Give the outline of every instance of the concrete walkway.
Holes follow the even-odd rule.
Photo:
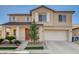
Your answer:
[[[79,54],[79,46],[76,44],[71,42],[63,41],[47,41],[47,47],[50,52],[50,53],[57,54]]]
[[[27,47],[28,41],[22,41],[22,42],[18,48],[15,50],[20,51],[21,51],[25,49]]]

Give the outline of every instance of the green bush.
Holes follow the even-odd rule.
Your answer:
[[[45,49],[44,48],[43,46],[38,46],[40,47],[27,47],[24,49],[39,49],[37,50],[41,49]]]
[[[5,40],[3,38],[0,38],[0,43],[1,43]]]
[[[20,45],[21,43],[21,41],[17,40],[16,39],[14,43],[17,45]]]
[[[18,47],[0,47],[0,50],[13,50],[17,48]]]
[[[9,43],[12,44],[12,40],[16,39],[15,38],[14,36],[7,36],[6,39],[9,40]]]

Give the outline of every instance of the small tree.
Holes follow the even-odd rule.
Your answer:
[[[32,39],[34,42],[35,44],[38,39],[38,35],[37,26],[35,22],[35,21],[34,19],[30,26],[29,35],[31,37],[31,41]]]

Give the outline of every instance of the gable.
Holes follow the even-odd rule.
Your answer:
[[[52,10],[52,9],[42,5],[43,6],[40,6],[36,8],[31,10],[30,13],[32,14],[33,11],[36,11],[42,9],[43,10],[47,10],[52,12],[61,13],[72,13],[72,14],[76,11],[58,11]]]
[[[37,10],[44,11],[42,10],[46,11],[44,10],[49,11],[53,12],[51,11],[55,12],[55,11],[45,6],[42,6],[38,7],[34,9],[33,8],[30,12],[32,13],[34,11],[39,11]]]

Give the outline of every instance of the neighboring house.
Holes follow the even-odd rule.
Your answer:
[[[45,6],[40,6],[36,8],[31,10],[30,13],[31,14],[8,14],[9,18],[9,22],[2,24],[2,37],[5,38],[5,36],[9,35],[14,36],[15,36],[17,40],[30,40],[30,37],[28,36],[29,26],[31,23],[33,19],[34,19],[37,24],[39,28],[38,27],[39,35],[39,39],[40,41],[49,40],[55,40],[64,41],[62,40],[72,41],[72,13],[73,15],[74,11],[56,11],[49,8]]]
[[[79,36],[79,25],[77,24],[75,25],[73,25],[72,30],[72,36],[74,37],[75,36]]]
[[[0,39],[2,35],[2,25],[0,25]]]

